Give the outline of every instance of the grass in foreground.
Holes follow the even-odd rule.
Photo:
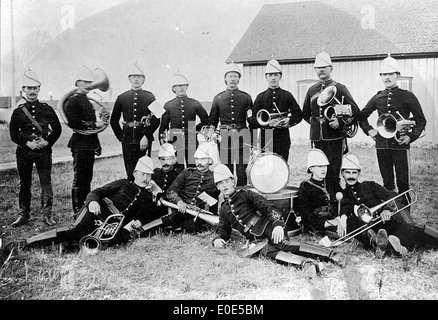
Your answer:
[[[400,259],[390,258],[375,260],[372,253],[350,244],[341,247],[348,255],[348,265],[344,270],[328,262],[321,276],[308,280],[295,267],[283,266],[263,257],[242,259],[234,254],[243,244],[243,239],[235,234],[232,243],[225,249],[214,249],[209,244],[215,234],[205,233],[197,235],[175,234],[158,234],[152,237],[138,239],[129,247],[109,248],[94,256],[85,256],[79,253],[60,253],[57,247],[21,252],[0,264],[0,299],[100,299],[199,300],[203,299],[224,300],[240,299],[244,300],[333,299],[372,299],[433,300],[438,298],[438,251],[418,250],[411,252],[408,264],[404,267]],[[414,205],[413,218],[438,228],[438,221],[435,215],[438,204],[436,193],[438,182],[437,150],[423,149],[413,149],[411,154],[412,166],[412,186],[418,193],[419,201]],[[29,225],[14,230],[8,226],[16,217],[17,208],[18,178],[14,170],[0,176],[0,223],[3,227],[3,241],[31,236],[50,229],[43,224],[37,211],[39,207],[39,179],[34,175],[33,219]],[[55,165],[53,176],[55,197],[54,210],[58,226],[65,226],[72,222],[70,192],[72,173],[71,163]],[[121,157],[96,161],[93,188],[125,176]],[[294,146],[294,155],[290,162],[291,171],[290,184],[295,186],[308,177],[305,172],[308,147],[304,146]],[[363,179],[381,180],[378,171],[373,148],[361,148],[352,146],[352,152],[358,156],[364,168]],[[295,239],[317,243],[321,237],[300,235]]]

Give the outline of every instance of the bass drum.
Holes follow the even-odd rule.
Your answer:
[[[282,157],[273,153],[262,153],[254,158],[248,165],[246,171],[248,183],[260,192],[266,194],[274,193],[278,192],[286,186],[288,182],[290,173],[288,165]]]

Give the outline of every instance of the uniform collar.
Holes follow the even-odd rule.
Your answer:
[[[280,90],[281,87],[279,86],[275,88],[272,88],[268,87],[268,90],[273,91]]]
[[[226,90],[224,91],[233,92],[240,90],[239,89],[237,86],[235,89],[231,89],[227,87],[226,86]]]
[[[333,82],[334,80],[331,78],[327,80],[319,80],[319,84],[320,83],[323,85],[327,85]]]
[[[388,89],[389,88],[385,88],[385,91],[390,92],[391,92],[395,91],[399,89],[400,88],[396,85],[395,87]]]

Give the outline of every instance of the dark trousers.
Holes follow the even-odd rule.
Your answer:
[[[330,164],[328,165],[327,172],[326,180],[331,183],[339,184],[340,180],[340,170],[342,163],[342,159],[344,151],[345,145],[345,139],[340,139],[336,140],[326,141],[320,140],[322,141],[316,141],[312,142],[314,147],[323,151],[327,157]]]
[[[72,149],[73,163],[74,175],[72,188],[78,188],[81,190],[83,201],[91,190],[91,183],[93,176],[93,170],[95,159],[95,150],[78,150]]]
[[[146,155],[146,151],[149,158],[151,155],[152,141],[148,141],[148,145],[147,150],[140,150],[140,144],[130,144],[122,143],[122,148],[124,163],[128,181],[134,181],[133,173],[137,163],[140,158]]]
[[[17,168],[20,180],[19,203],[20,211],[25,214],[30,214],[32,176],[33,164],[35,164],[39,177],[41,188],[41,202],[43,211],[51,212],[53,197],[53,193],[51,180],[52,158],[51,152],[37,152],[27,148],[18,148],[16,154],[17,164]]]
[[[259,140],[260,142],[260,148],[263,149],[267,148],[269,151],[274,153],[280,156],[284,159],[287,164],[288,162],[290,146],[290,142],[288,140],[277,137],[273,140],[272,141],[274,132],[272,131],[275,129],[264,129],[266,130],[261,130],[261,135]]]
[[[377,157],[380,171],[383,181],[384,187],[390,190],[395,190],[395,177],[396,177],[397,188],[399,193],[409,190],[409,173],[410,169],[409,156],[409,150],[376,149]],[[394,175],[394,168],[395,170],[395,176]]]

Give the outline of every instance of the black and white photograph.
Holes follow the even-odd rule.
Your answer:
[[[15,301],[103,300],[144,301],[147,309],[167,318],[201,318],[281,316],[299,306],[287,306],[282,301],[354,301],[438,300],[438,1],[427,0],[1,0],[0,13],[0,300]]]

